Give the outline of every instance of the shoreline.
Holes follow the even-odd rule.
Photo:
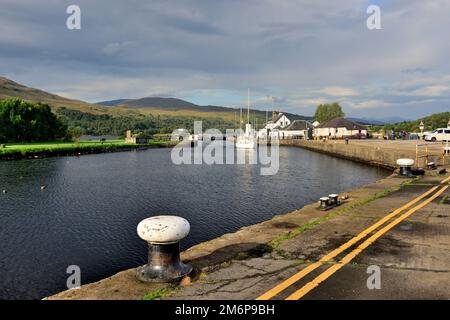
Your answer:
[[[41,151],[21,151],[6,153],[0,153],[0,161],[9,161],[29,159],[37,159],[70,156],[79,156],[95,154],[111,153],[133,151],[139,151],[157,148],[169,148],[174,145],[169,141],[167,142],[157,142],[152,144],[120,145],[109,144],[107,143],[94,146],[93,145],[87,146],[76,146],[52,150],[53,149],[44,149]]]
[[[400,158],[415,158],[415,150],[401,150],[394,148],[385,149],[384,147],[366,145],[366,141],[373,144],[380,142],[372,139],[366,140],[350,140],[350,144],[344,144],[343,140],[318,141],[314,140],[300,140],[290,139],[288,140],[280,140],[280,146],[297,147],[316,152],[351,161],[381,168],[388,170],[395,170],[397,167],[396,160]],[[68,156],[78,156],[96,154],[146,150],[156,148],[171,148],[179,142],[165,141],[159,141],[149,144],[123,144],[104,144],[84,146],[75,146],[56,148],[53,151],[51,147],[36,151],[22,151],[3,153],[0,148],[0,161],[9,161],[27,159],[35,159]]]

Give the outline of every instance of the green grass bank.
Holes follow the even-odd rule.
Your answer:
[[[108,140],[106,141],[94,140],[92,141],[68,142],[53,142],[31,143],[9,143],[0,145],[0,160],[6,160],[29,159],[62,156],[76,156],[88,154],[103,153],[138,150],[143,150],[151,148],[157,148],[170,147],[174,144],[169,141],[152,141],[146,144],[135,144],[125,143],[124,140]]]

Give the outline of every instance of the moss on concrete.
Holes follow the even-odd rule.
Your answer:
[[[285,235],[282,235],[269,242],[268,246],[272,247],[275,250],[279,251],[278,247],[285,241],[291,239],[296,236],[307,230],[309,230],[326,221],[332,218],[350,211],[355,208],[366,204],[376,199],[383,197],[400,189],[404,186],[409,184],[416,180],[416,178],[412,178],[407,180],[403,183],[399,185],[388,188],[368,197],[365,198],[350,204],[338,210],[332,211],[328,214],[320,218],[318,218],[308,223],[301,226]]]

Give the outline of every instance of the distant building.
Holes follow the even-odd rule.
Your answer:
[[[314,133],[315,137],[322,138],[324,137],[329,138],[348,138],[352,137],[359,138],[367,138],[367,128],[362,125],[352,121],[345,118],[336,118],[318,126],[314,129]]]
[[[314,127],[311,123],[305,120],[294,120],[288,126],[278,132],[280,132],[280,138],[283,139],[310,139],[313,137],[313,133]]]
[[[291,124],[291,121],[287,116],[280,112],[274,112],[271,120],[267,122],[264,128],[258,131],[258,137],[261,138],[265,138],[270,137],[274,134],[279,134],[279,131],[285,128]]]
[[[317,120],[312,123],[312,124],[314,127],[318,127],[320,125],[320,121],[319,123]]]
[[[177,129],[172,132],[171,137],[172,141],[179,141],[190,140],[190,134],[188,130],[184,129]]]
[[[291,120],[284,114],[279,112],[273,114],[272,120],[268,121],[263,129],[259,130],[258,137],[263,139],[276,137],[279,139],[312,139],[314,131],[314,126],[309,121],[303,120]]]
[[[272,128],[275,129],[282,129],[287,127],[287,126],[291,124],[291,120],[285,115],[282,113],[274,113],[272,120]],[[270,124],[270,121],[267,123]]]
[[[149,139],[141,137],[136,136],[132,134],[131,130],[127,130],[126,133],[125,141],[126,143],[139,144],[145,144],[149,142]]]

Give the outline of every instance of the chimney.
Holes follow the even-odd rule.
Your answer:
[[[273,111],[272,114],[272,121],[276,121],[275,120],[277,117],[279,113],[278,111]]]

